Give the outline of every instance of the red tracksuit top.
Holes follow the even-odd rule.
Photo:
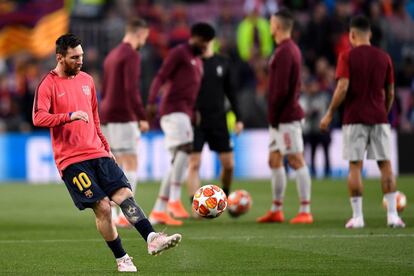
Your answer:
[[[103,157],[109,157],[110,147],[100,129],[100,124],[98,112],[98,106],[94,83],[92,77],[86,73],[82,72],[73,77],[59,77],[54,71],[50,71],[40,83],[36,92],[33,108],[33,122],[35,126],[46,127],[50,128],[52,144],[56,165],[61,174],[64,169],[72,164],[87,160]],[[80,111],[87,112],[89,119],[89,123],[79,120],[71,122],[69,112]]]

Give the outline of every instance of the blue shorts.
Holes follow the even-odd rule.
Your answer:
[[[66,169],[63,170],[63,179],[75,205],[81,210],[92,207],[94,203],[106,197],[110,198],[113,193],[121,188],[126,187],[132,189],[124,173],[112,158],[106,157],[88,160],[69,165]]]

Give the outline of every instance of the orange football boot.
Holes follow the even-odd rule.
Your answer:
[[[257,218],[256,222],[261,223],[272,223],[277,222],[275,223],[280,223],[284,222],[284,215],[283,211],[279,210],[281,211],[277,211],[271,212],[273,211],[268,211],[264,216]]]
[[[163,224],[173,226],[179,226],[183,224],[183,222],[175,219],[170,216],[167,212],[162,212],[152,211],[149,217],[149,220],[151,224]]]
[[[132,226],[123,214],[121,214],[116,218],[115,223],[115,224],[117,227],[124,228],[132,228]]]
[[[182,204],[180,200],[172,202],[170,202],[168,204],[168,211],[173,218],[180,219],[186,219],[190,217],[189,213],[186,211]]]
[[[310,213],[300,212],[302,213],[298,213],[294,218],[290,220],[290,224],[312,224],[313,222],[313,217],[311,213]]]

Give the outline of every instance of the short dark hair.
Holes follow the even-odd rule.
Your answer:
[[[281,21],[284,30],[292,30],[294,23],[294,18],[292,13],[289,9],[285,8],[281,8],[280,10],[275,13],[274,14],[273,16],[277,17],[282,20]]]
[[[363,32],[367,32],[371,30],[370,22],[368,18],[366,16],[362,15],[357,15],[352,18],[350,22],[350,28],[354,28],[358,30]]]
[[[81,44],[81,40],[78,37],[71,33],[67,33],[59,37],[56,41],[56,54],[61,54],[64,56],[66,56],[68,48],[74,48]]]
[[[137,17],[133,17],[129,19],[127,24],[126,27],[126,32],[134,32],[138,30],[139,29],[144,28],[144,29],[148,28],[148,24],[147,23],[144,19]]]
[[[191,35],[192,37],[197,36],[201,37],[203,40],[207,41],[211,41],[215,36],[215,31],[213,27],[209,24],[204,22],[200,22],[195,24],[191,27]]]

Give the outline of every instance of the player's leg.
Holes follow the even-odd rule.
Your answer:
[[[297,216],[290,220],[290,223],[295,224],[308,224],[313,222],[313,218],[310,211],[311,189],[311,177],[303,155],[304,148],[302,132],[301,126],[301,122],[298,121],[279,125],[279,129],[281,140],[281,152],[287,156],[289,166],[295,170],[296,178],[296,184],[300,203],[300,207]]]
[[[168,204],[168,211],[176,218],[187,218],[190,216],[183,206],[181,200],[181,187],[187,169],[189,154],[191,153],[193,144],[193,131],[190,118],[187,114],[180,112],[175,112],[170,114],[166,115],[161,118],[161,126],[165,134],[167,147],[173,154],[171,169],[170,194]]]
[[[120,206],[121,209],[125,216],[128,220],[136,229],[147,243],[148,247],[148,253],[152,255],[158,255],[163,251],[176,246],[181,240],[181,234],[175,234],[168,236],[163,233],[156,233],[143,211],[138,205],[135,201],[131,190],[127,187],[123,187],[118,189],[112,194],[111,199]]]
[[[216,122],[213,127],[207,128],[205,131],[207,141],[211,150],[218,153],[221,164],[221,169],[220,178],[223,190],[228,197],[233,177],[234,167],[234,159],[232,142],[230,136],[227,126],[225,117],[221,120]]]
[[[105,197],[94,204],[92,208],[95,214],[97,228],[100,233],[113,253],[117,263],[118,271],[123,272],[135,272],[138,270],[133,263],[132,260],[123,248],[121,240],[114,223],[111,217],[111,204],[109,198]]]
[[[69,165],[63,172],[63,176],[62,177],[69,192],[76,206],[81,210],[88,208],[92,208],[95,214],[97,228],[112,251],[117,261],[119,271],[136,271],[136,268],[133,264],[130,258],[122,247],[121,241],[119,237],[111,216],[111,206],[110,201],[105,192],[99,184],[98,180],[100,178],[95,169],[99,164],[99,159],[93,159]]]
[[[190,197],[190,203],[192,206],[193,197],[195,193],[201,186],[201,182],[199,173],[201,162],[201,154],[205,141],[205,134],[202,128],[198,126],[194,127],[194,131],[193,148],[189,158],[187,182],[188,193]]]
[[[233,177],[234,169],[234,156],[233,151],[229,151],[231,152],[223,152],[219,153],[219,157],[221,164],[222,168],[220,177],[222,185],[222,188],[226,195],[228,196],[230,192],[230,189]]]
[[[168,209],[171,214],[174,218],[182,218],[180,219],[190,218],[188,213],[183,206],[181,200],[181,186],[184,181],[185,175],[188,165],[188,160],[192,150],[192,143],[193,142],[177,146],[174,157],[172,163],[171,183],[170,188],[170,195],[168,205]]]
[[[279,222],[279,223],[284,221],[283,206],[286,187],[287,181],[285,168],[283,164],[283,156],[278,149],[277,151],[271,151],[269,154],[269,166],[271,170],[271,180],[272,196],[272,200],[271,209],[264,215],[256,219],[260,223],[275,222]]]
[[[188,193],[190,196],[190,201],[192,204],[193,197],[196,191],[200,188],[201,184],[199,173],[199,171],[201,163],[201,152],[192,152],[189,157],[188,176],[187,182],[188,184]]]
[[[382,189],[385,199],[387,202],[387,225],[396,228],[405,227],[405,224],[399,216],[397,211],[396,202],[396,182],[394,177],[390,160],[391,156],[390,147],[391,149],[391,127],[387,124],[379,124],[372,126],[370,134],[370,142],[367,149],[367,158],[377,160],[378,165],[381,173],[381,181]]]
[[[287,183],[286,174],[285,168],[283,164],[283,156],[280,151],[280,143],[279,134],[277,130],[273,127],[269,127],[270,144],[269,145],[269,155],[268,160],[271,171],[272,204],[270,210],[264,215],[255,220],[260,223],[273,222],[284,222],[283,206],[283,202]]]
[[[299,212],[298,212],[297,216],[291,219],[290,223],[295,224],[306,224],[313,223],[313,217],[311,213],[310,207],[311,195],[311,179],[310,175],[309,170],[304,159],[303,152],[295,153],[288,154],[288,161],[289,165],[295,170],[296,176],[296,182],[297,190],[300,202]]]
[[[363,161],[366,148],[368,144],[369,127],[361,124],[354,124],[352,125],[344,125],[342,129],[343,135],[343,155],[344,159],[349,161],[348,187],[349,191],[351,208],[352,208],[352,218],[348,220],[345,226],[347,228],[364,228],[363,204],[362,206],[363,198],[363,186],[361,173],[363,166]]]

